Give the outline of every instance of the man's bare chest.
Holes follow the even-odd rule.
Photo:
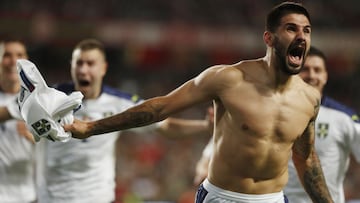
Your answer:
[[[311,104],[306,99],[295,93],[283,94],[262,94],[255,91],[251,92],[246,92],[241,95],[237,95],[232,97],[227,100],[223,100],[224,106],[231,118],[229,121],[233,125],[242,130],[247,131],[251,134],[261,136],[275,136],[286,139],[294,139],[304,131],[311,117]]]

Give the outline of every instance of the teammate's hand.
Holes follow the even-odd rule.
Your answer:
[[[89,127],[89,123],[84,121],[79,121],[81,120],[74,119],[74,122],[71,124],[64,125],[63,127],[66,132],[70,132],[72,133],[72,137],[80,139],[84,139],[89,137],[91,136],[88,132]]]
[[[19,134],[20,135],[24,137],[32,143],[36,143],[35,142],[34,138],[30,131],[26,128],[25,122],[21,121],[17,121],[16,127],[17,125],[17,130]]]

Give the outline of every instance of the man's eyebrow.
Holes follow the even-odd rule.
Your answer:
[[[290,23],[286,23],[283,25],[288,26],[296,26],[296,27],[301,25],[297,25],[299,24],[288,22]],[[306,25],[302,27],[306,28],[310,28],[311,30],[311,25]]]

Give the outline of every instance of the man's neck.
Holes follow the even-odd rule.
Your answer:
[[[8,82],[0,81],[0,88],[2,92],[9,94],[17,94],[20,90],[20,84],[18,83]]]
[[[272,80],[275,88],[281,90],[283,90],[291,79],[292,77],[293,76],[283,72],[279,66],[279,62],[277,57],[273,49],[269,48],[268,48],[265,56],[263,59],[268,68],[270,80]]]

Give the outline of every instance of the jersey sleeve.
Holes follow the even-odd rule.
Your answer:
[[[360,163],[360,123],[355,123],[354,121],[354,133],[350,137],[350,141],[351,151],[355,158],[358,163]]]

